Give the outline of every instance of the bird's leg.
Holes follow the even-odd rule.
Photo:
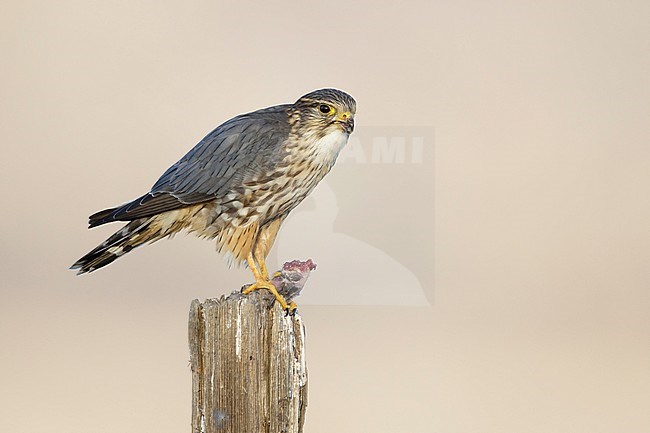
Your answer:
[[[296,309],[296,304],[292,302],[287,303],[283,296],[279,294],[276,288],[269,279],[268,272],[265,264],[262,259],[259,263],[259,270],[251,252],[246,259],[246,260],[254,276],[256,281],[251,285],[241,292],[244,294],[248,294],[255,290],[261,289],[265,289],[269,290],[280,304],[283,310],[284,310],[288,313],[293,313]]]
[[[248,265],[254,275],[256,282],[258,282],[264,280],[263,274],[261,272],[258,268],[257,265],[254,260],[252,254],[249,254],[246,259]]]
[[[264,260],[260,261],[258,259],[257,263],[259,264],[259,269],[262,277],[267,280],[270,280],[268,271]]]
[[[272,276],[269,276],[269,274],[264,260],[262,258],[261,260],[255,256],[259,265],[261,274],[265,279],[270,280],[271,280],[282,275],[280,271],[278,271],[274,272]],[[295,305],[292,301],[289,305],[291,306],[291,304]]]

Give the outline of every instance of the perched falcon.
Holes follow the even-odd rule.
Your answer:
[[[274,106],[234,117],[216,128],[162,175],[148,193],[128,203],[89,216],[89,228],[115,221],[128,221],[126,225],[71,266],[81,274],[93,271],[107,265],[140,245],[151,243],[184,230],[205,238],[216,239],[217,250],[227,256],[231,263],[248,265],[254,274],[255,282],[245,292],[263,288],[271,291],[285,310],[294,311],[295,303],[288,304],[273,286],[265,264],[265,260],[286,217],[313,189],[330,170],[353,130],[356,102],[349,94],[335,89],[320,89],[304,95],[293,104]]]

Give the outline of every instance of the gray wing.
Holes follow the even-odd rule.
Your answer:
[[[266,172],[282,158],[282,145],[286,140],[290,131],[288,116],[289,105],[281,105],[238,116],[224,123],[211,132],[191,150],[162,175],[147,194],[131,202],[118,207],[99,212],[90,216],[90,227],[113,221],[127,221],[149,216],[199,203],[210,201],[225,195],[233,188],[256,176],[261,175]]]

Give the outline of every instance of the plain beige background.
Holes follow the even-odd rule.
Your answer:
[[[436,139],[424,151],[436,161],[427,178],[405,178],[395,171],[337,166],[327,179],[341,208],[334,225],[353,237],[355,224],[386,230],[389,243],[374,246],[397,261],[411,253],[414,259],[405,264],[423,283],[428,306],[303,305],[300,310],[307,326],[310,387],[306,432],[505,433],[650,432],[650,201],[650,5],[647,1],[459,2],[307,2],[9,1],[0,4],[0,102],[2,225],[0,233],[0,430],[7,432],[189,432],[190,416],[190,374],[186,344],[186,317],[190,300],[223,294],[251,278],[245,271],[227,271],[211,243],[182,237],[147,247],[90,276],[77,277],[65,268],[117,228],[85,229],[87,214],[141,195],[168,166],[219,123],[238,113],[292,100],[317,87],[334,86],[349,91],[359,102],[357,135],[369,127],[432,128]],[[316,220],[311,231],[300,232],[287,223],[281,260],[305,256],[291,250],[292,239],[309,238],[313,258],[332,254],[331,231]],[[339,273],[342,290],[355,290],[345,283],[355,272],[355,255],[347,268],[318,267],[306,291],[328,290],[318,276]],[[395,189],[402,184],[367,216],[350,210],[364,193]],[[424,245],[432,248],[431,262],[415,265]],[[425,183],[434,200],[411,199]]]

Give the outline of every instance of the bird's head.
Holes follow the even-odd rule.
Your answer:
[[[298,111],[302,124],[313,128],[317,128],[322,136],[327,135],[332,132],[337,131],[341,131],[348,135],[351,134],[354,128],[354,118],[356,111],[356,101],[348,94],[340,90],[327,88],[314,91],[303,96],[294,104],[294,108]]]

